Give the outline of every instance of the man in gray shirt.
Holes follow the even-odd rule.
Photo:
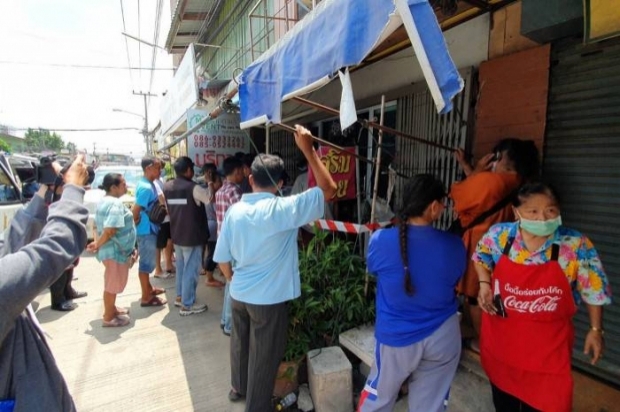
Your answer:
[[[34,314],[29,304],[39,293],[50,286],[83,251],[87,240],[85,225],[89,211],[83,206],[84,186],[89,177],[83,155],[79,155],[64,176],[65,184],[62,198],[47,209],[44,199],[47,188],[44,184],[27,206],[16,214],[0,245],[0,317],[0,400],[9,405],[14,401],[14,412],[41,410],[65,412],[76,410],[66,384],[57,366]]]

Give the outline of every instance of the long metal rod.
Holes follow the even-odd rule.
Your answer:
[[[380,174],[381,162],[381,157],[383,137],[383,131],[379,129],[378,143],[377,154],[375,160],[376,163],[375,170],[372,201],[371,206],[371,223],[375,223],[376,203],[378,195],[378,190]],[[382,95],[381,103],[380,116],[380,125],[383,125],[384,121],[385,107],[385,95]]]
[[[374,164],[374,161],[363,156],[350,152],[345,148],[320,138],[313,136],[312,135],[312,139],[324,145],[329,146],[336,149],[340,151],[346,152],[359,159],[370,164]],[[280,123],[274,123],[273,126],[282,129],[291,133],[296,133],[296,129],[288,125]]]
[[[373,165],[376,163],[372,160],[353,152],[350,152],[345,148],[325,140],[314,136],[311,136],[313,140],[314,140],[324,145],[329,146],[338,150],[346,152],[360,160]],[[296,129],[293,127],[285,124],[279,123],[272,123],[271,126],[276,127],[289,132],[293,134],[296,133]],[[397,175],[404,178],[408,179],[409,176],[400,172],[396,171]]]
[[[389,127],[383,126],[375,122],[368,121],[364,119],[358,119],[358,123],[359,123],[366,127],[372,127],[387,133],[397,135],[401,137],[416,141],[434,147],[455,152],[456,148],[434,142],[418,137],[410,135]],[[308,106],[339,117],[340,112],[337,110],[327,106],[299,97],[293,97],[292,100]]]
[[[219,116],[223,111],[222,107],[217,107],[195,125],[181,135],[176,138],[171,142],[158,150],[161,151],[167,150],[174,146],[201,128],[207,123],[213,120]],[[231,100],[238,91],[237,86],[224,96],[224,100]]]

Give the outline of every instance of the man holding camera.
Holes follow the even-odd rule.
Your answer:
[[[41,291],[50,286],[61,274],[83,251],[87,240],[85,225],[89,211],[83,206],[84,186],[87,182],[88,172],[83,155],[79,155],[64,175],[64,189],[61,199],[48,208],[45,201],[48,190],[48,185],[42,185],[30,203],[16,214],[0,245],[0,344],[0,406],[2,410],[25,411],[40,410],[43,406],[49,411],[75,411],[75,406],[64,380],[47,345],[43,333],[29,304]]]

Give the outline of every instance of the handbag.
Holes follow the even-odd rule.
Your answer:
[[[493,215],[501,210],[507,206],[517,194],[517,190],[510,192],[505,198],[503,198],[489,209],[481,214],[477,217],[467,226],[463,227],[459,218],[456,218],[452,223],[448,229],[448,232],[456,235],[462,237],[465,232],[482,223],[489,217]]]

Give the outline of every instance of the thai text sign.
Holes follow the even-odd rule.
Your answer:
[[[337,192],[334,201],[352,199],[356,199],[356,186],[355,182],[356,170],[356,164],[354,155],[355,151],[355,147],[346,147],[344,152],[327,146],[320,146],[317,153],[331,175],[337,185]],[[310,169],[308,176],[310,188],[316,186],[316,181]]]
[[[238,152],[248,153],[250,149],[249,144],[249,138],[243,130],[239,129],[239,114],[221,114],[216,118],[208,122],[201,128],[187,138],[188,155],[193,161],[197,167],[201,167],[206,163],[215,163],[220,169],[224,159],[231,156]],[[206,112],[198,110],[188,110],[188,129],[194,126],[203,119],[209,115]]]

